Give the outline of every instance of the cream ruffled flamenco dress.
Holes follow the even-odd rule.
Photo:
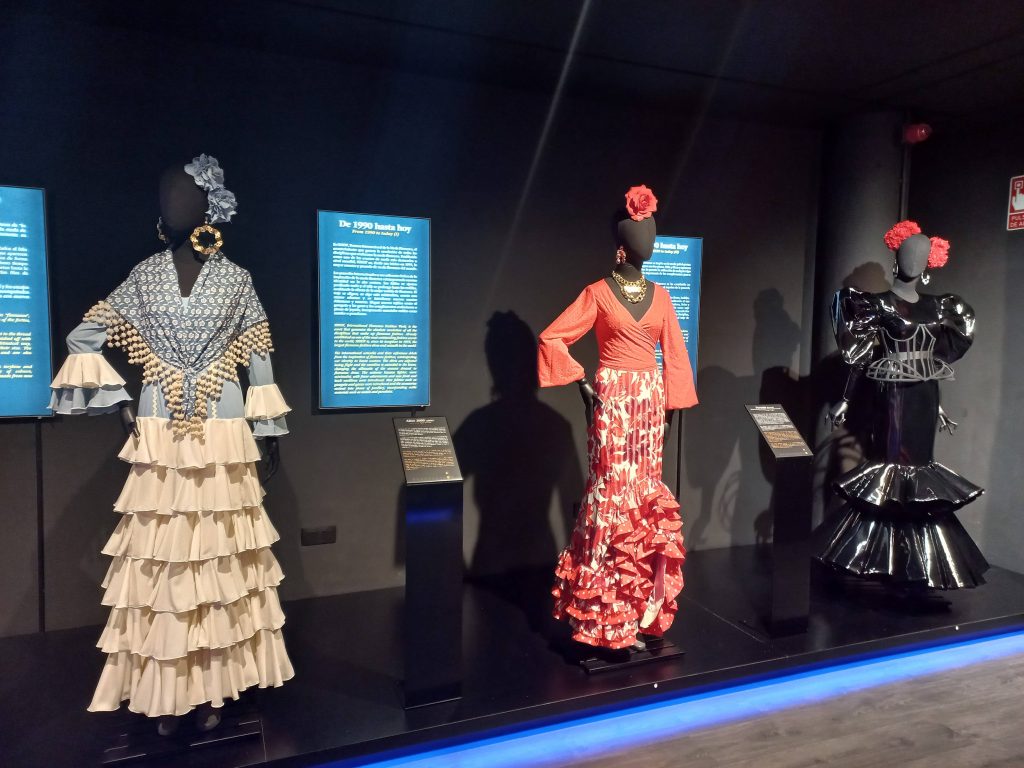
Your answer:
[[[271,344],[266,319],[247,272],[218,254],[206,262],[189,299],[181,298],[169,251],[139,263],[125,283],[92,310],[68,338],[70,355],[53,381],[51,406],[58,414],[113,413],[129,399],[123,380],[100,353],[104,342],[127,350],[130,362],[144,365],[144,385],[139,403],[138,434],[130,436],[118,456],[130,465],[129,476],[113,508],[122,517],[102,551],[113,559],[101,586],[109,617],[97,645],[108,656],[89,710],[114,711],[126,700],[130,710],[152,717],[183,714],[206,702],[217,708],[250,686],[279,686],[294,675],[281,632],[285,620],[276,590],[284,575],[270,548],[279,537],[263,506],[264,492],[257,476],[258,438],[287,434],[284,416],[289,409],[274,382],[270,359]],[[245,403],[237,376],[238,365],[248,366],[249,386]]]

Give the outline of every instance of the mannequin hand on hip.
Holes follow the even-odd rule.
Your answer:
[[[958,423],[949,418],[940,404],[938,411],[938,432],[946,431],[951,435],[953,435],[958,426]]]
[[[131,405],[127,404],[122,404],[119,411],[120,419],[126,435],[130,434],[139,437],[139,430],[136,415]]]
[[[586,422],[589,428],[592,424],[596,405],[600,403],[592,384],[585,378],[578,381],[581,396],[584,402],[586,415]]]
[[[273,436],[269,436],[262,438],[264,446],[264,454],[262,460],[262,465],[264,473],[264,483],[268,482],[278,470],[280,465],[280,458],[278,437]]]
[[[832,429],[842,426],[845,422],[849,408],[849,401],[844,399],[830,409],[826,416],[826,422],[829,423]]]

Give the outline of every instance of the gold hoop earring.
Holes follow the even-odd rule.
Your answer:
[[[157,236],[159,240],[165,243],[169,243],[170,241],[169,237],[164,233],[163,226],[162,215],[158,219],[156,226],[157,232]]]
[[[192,248],[196,251],[207,256],[215,255],[219,251],[223,244],[221,232],[212,226],[208,222],[195,228],[190,237]],[[204,246],[200,241],[200,237],[203,233],[209,235],[213,238],[213,244]]]

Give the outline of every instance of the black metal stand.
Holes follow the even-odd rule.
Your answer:
[[[460,698],[462,683],[462,614],[463,568],[462,539],[463,483],[458,481],[407,485],[405,491],[406,585],[404,619],[404,704],[407,709]]]
[[[581,660],[580,664],[588,674],[593,674],[611,671],[646,663],[685,656],[685,652],[664,638],[652,638],[645,641],[645,650],[630,648],[609,652],[602,656],[594,656]]]
[[[772,574],[769,612],[765,622],[770,635],[778,636],[802,633],[807,630],[810,601],[810,571],[811,507],[808,497],[812,456],[775,458],[775,481],[772,493],[771,506],[773,517]]]

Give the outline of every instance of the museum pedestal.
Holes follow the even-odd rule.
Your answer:
[[[404,491],[405,548],[406,576],[403,641],[405,663],[403,689],[405,708],[412,708],[457,698],[461,695],[462,673],[462,614],[463,568],[462,539],[463,483],[447,481],[427,484],[408,484]]]

